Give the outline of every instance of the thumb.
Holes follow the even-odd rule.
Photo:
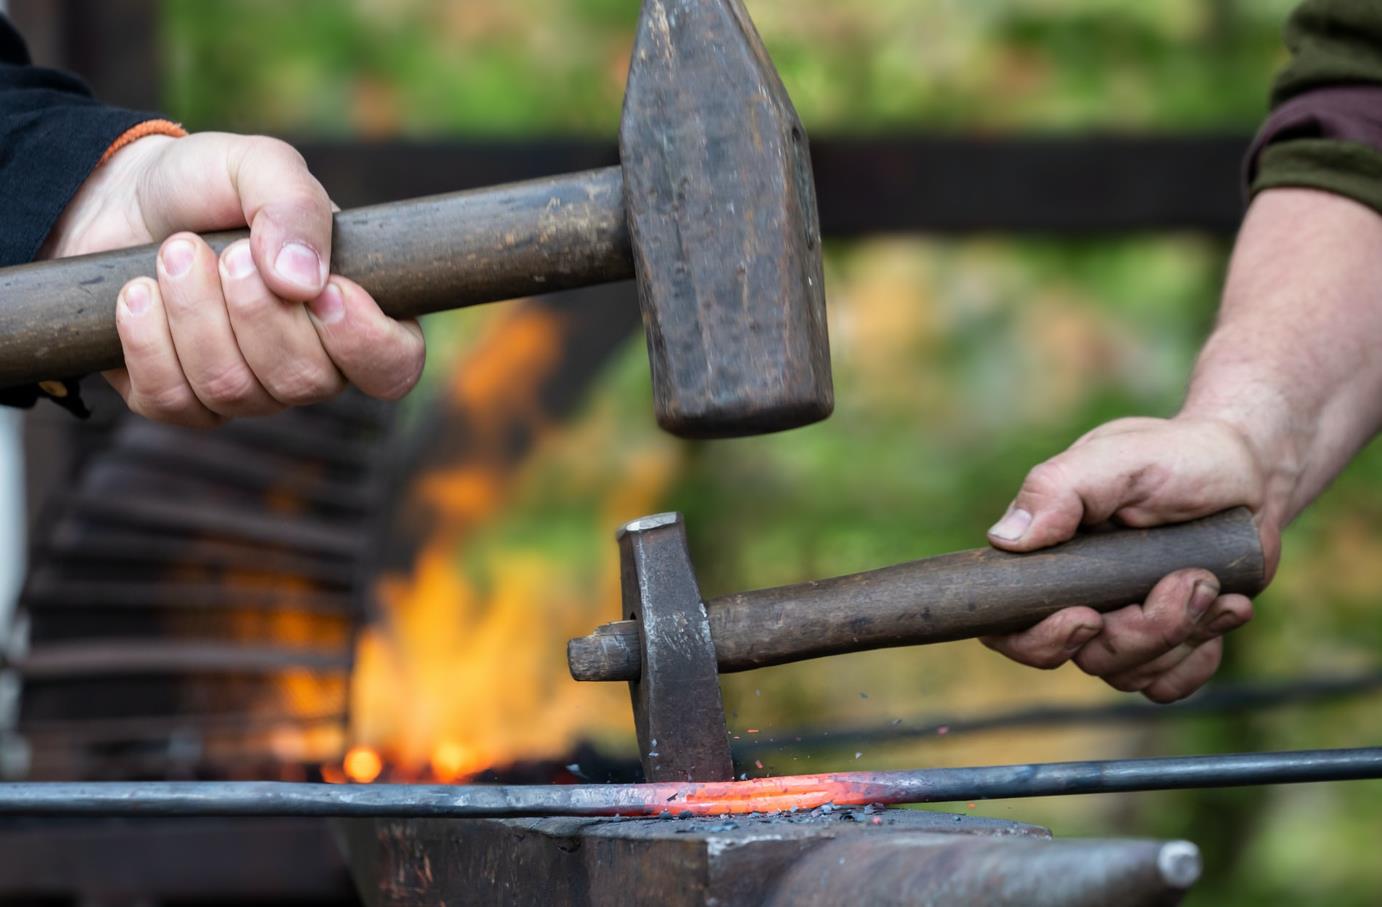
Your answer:
[[[214,133],[198,133],[171,143],[143,182],[140,207],[151,234],[158,238],[180,230],[203,231],[250,225],[254,260],[269,289],[281,298],[299,301],[311,300],[322,292],[328,274],[332,235],[332,204],[323,187],[310,173],[300,154],[287,144],[272,138]]]
[[[996,548],[1023,553],[1069,540],[1086,518],[1086,506],[1078,488],[1076,476],[1086,483],[1092,479],[1087,469],[1100,467],[1097,462],[1078,462],[1085,459],[1072,451],[1068,451],[1033,468],[1026,477],[1017,495],[1001,519],[988,530],[988,538]]]
[[[1082,524],[1099,524],[1116,516],[1137,526],[1179,521],[1227,507],[1192,492],[1204,484],[1201,473],[1222,472],[1223,457],[1209,452],[1192,458],[1173,469],[1166,464],[1168,449],[1191,447],[1186,430],[1158,420],[1124,419],[1097,428],[1063,452],[1030,470],[1004,517],[988,531],[993,546],[1018,553],[1038,549],[1071,539]]]

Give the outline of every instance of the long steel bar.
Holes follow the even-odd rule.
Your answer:
[[[1382,778],[1382,747],[1367,748],[977,767],[885,772],[859,772],[781,777],[732,782],[558,786],[335,785],[268,782],[46,782],[0,784],[0,815],[59,816],[379,816],[414,817],[595,816],[641,816],[770,812],[834,805],[896,804]]]

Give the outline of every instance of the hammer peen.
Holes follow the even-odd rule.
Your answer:
[[[686,438],[762,434],[824,419],[833,408],[817,209],[805,131],[740,0],[643,0],[620,126],[621,167],[341,212],[335,219],[331,269],[366,288],[390,316],[401,317],[636,277],[647,338],[658,423]],[[0,388],[116,368],[123,359],[114,319],[117,294],[126,281],[155,274],[156,245],[0,270]],[[247,234],[240,231],[205,237],[217,251]]]
[[[627,616],[567,645],[571,675],[578,681],[629,681],[644,773],[648,780],[726,780],[733,774],[717,675],[836,654],[947,641],[1022,630],[1064,607],[1081,604],[1103,612],[1142,601],[1162,576],[1182,568],[1205,568],[1216,575],[1224,593],[1256,594],[1265,584],[1265,558],[1250,512],[1239,508],[1180,525],[1086,533],[1060,546],[1019,555],[985,547],[839,577],[703,600],[691,564],[681,515],[661,514],[633,521],[620,529],[622,615]]]

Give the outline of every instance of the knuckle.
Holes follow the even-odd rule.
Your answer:
[[[1059,461],[1052,459],[1039,464],[1030,470],[1023,484],[1023,490],[1031,494],[1039,496],[1049,496],[1068,484],[1067,473],[1065,468]]]
[[[197,403],[196,398],[185,384],[146,391],[142,390],[138,392],[138,396],[146,408],[154,412],[171,414],[193,408]]]
[[[135,330],[121,320],[117,320],[117,329],[127,362],[137,362],[159,355],[168,342],[164,337],[144,331]]]
[[[1153,633],[1153,638],[1157,656],[1170,651],[1184,643],[1192,634],[1196,625],[1194,619],[1187,610],[1177,619],[1157,622],[1154,626]]]
[[[386,381],[381,391],[374,395],[382,399],[390,401],[396,401],[407,395],[416,386],[422,375],[424,364],[424,356],[420,351],[407,355],[392,372],[390,376],[391,381]]]
[[[324,367],[313,365],[300,365],[287,370],[271,380],[268,389],[271,395],[280,402],[290,406],[300,406],[320,402],[331,397],[340,390],[340,378],[335,372]]]
[[[1106,684],[1116,690],[1127,693],[1134,693],[1143,691],[1148,687],[1150,680],[1144,677],[1123,675],[1103,678]]]
[[[346,321],[348,332],[345,345],[347,355],[365,362],[381,359],[391,362],[399,358],[398,341],[389,330],[387,324],[375,319],[361,319]]]
[[[1098,655],[1092,651],[1090,647],[1086,647],[1076,654],[1072,660],[1078,669],[1089,676],[1100,677],[1106,672],[1106,666],[1100,663]]]
[[[256,400],[258,396],[259,386],[252,373],[244,365],[234,365],[222,369],[208,377],[201,385],[201,399],[214,409],[226,407],[239,407]]]
[[[1163,680],[1148,686],[1141,691],[1145,698],[1157,704],[1168,704],[1184,698],[1194,692],[1195,687],[1185,685],[1172,681]]]
[[[1067,655],[1062,652],[1047,650],[1043,649],[1029,653],[1024,660],[1029,665],[1040,670],[1054,670],[1064,665],[1069,659]]]
[[[1162,463],[1151,461],[1133,463],[1119,473],[1119,478],[1124,498],[1129,499],[1138,497],[1145,498],[1152,497],[1158,489],[1162,488],[1170,478],[1170,470]]]
[[[307,187],[284,189],[264,210],[275,220],[281,224],[312,224],[317,218],[324,219],[330,216],[330,207],[323,193],[318,193]]]
[[[263,315],[269,310],[273,300],[264,292],[255,291],[249,287],[241,286],[235,291],[225,292],[224,297],[226,306],[233,316],[243,319],[254,319]]]
[[[174,324],[179,324],[184,317],[203,311],[210,302],[205,295],[191,292],[178,292],[176,288],[172,288],[163,293],[165,309]]]
[[[1065,658],[1047,648],[1035,647],[1029,644],[1025,645],[1019,640],[1010,635],[980,637],[981,643],[990,649],[1019,664],[1041,670],[1050,670],[1061,666],[1065,662]]]
[[[304,157],[294,146],[278,138],[264,135],[245,136],[246,157],[272,159],[293,164],[305,168],[306,164]]]
[[[132,392],[129,404],[131,410],[140,415],[153,420],[191,426],[202,424],[204,419],[199,401],[186,385],[156,389],[152,391],[138,390]]]
[[[267,209],[280,212],[308,211],[330,215],[331,205],[325,189],[311,173],[305,158],[298,149],[286,142],[270,136],[252,136],[247,138],[241,165],[256,173],[272,175],[278,182],[274,196]]]
[[[1088,664],[1087,673],[1096,674],[1106,673],[1108,666],[1123,660],[1125,655],[1129,650],[1126,639],[1121,638],[1127,634],[1114,630],[1101,633],[1080,651],[1080,660],[1084,666]]]

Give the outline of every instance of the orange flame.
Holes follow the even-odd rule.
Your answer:
[[[431,755],[431,767],[433,776],[442,783],[457,783],[467,780],[491,765],[494,760],[479,749],[454,741],[448,740],[439,743]]]
[[[550,310],[518,308],[498,322],[459,367],[449,387],[448,403],[468,432],[459,460],[420,476],[412,490],[431,528],[409,575],[387,577],[378,588],[385,620],[361,635],[352,682],[352,738],[383,756],[388,780],[462,782],[491,767],[566,755],[578,740],[599,736],[632,740],[627,693],[620,684],[575,684],[566,671],[564,643],[610,615],[618,596],[617,552],[611,539],[593,570],[590,555],[563,558],[521,542],[495,541],[487,532],[555,460],[562,475],[605,484],[595,489],[601,525],[611,525],[655,507],[674,470],[677,449],[656,434],[649,445],[623,444],[612,479],[593,478],[587,463],[609,458],[589,451],[612,434],[604,424],[598,432],[552,434],[539,390],[558,373],[568,323]],[[538,438],[528,463],[513,463],[512,437],[525,432]]]

